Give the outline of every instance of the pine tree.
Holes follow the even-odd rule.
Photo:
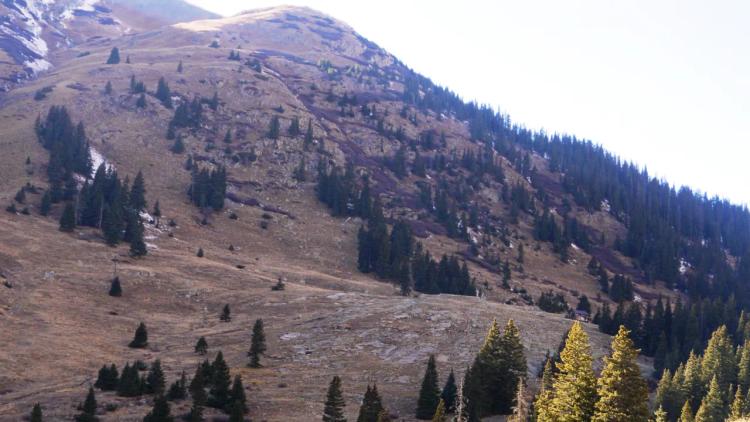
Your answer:
[[[430,355],[425,373],[423,378],[418,400],[416,414],[416,419],[428,420],[432,419],[440,400],[440,391],[438,385],[438,377],[434,355]]]
[[[236,375],[233,381],[230,393],[230,400],[231,404],[230,408],[233,409],[236,407],[240,408],[242,414],[247,413],[246,397],[243,384],[240,375]]]
[[[326,398],[322,420],[324,422],[347,422],[344,413],[345,401],[344,401],[341,388],[341,380],[338,376],[334,376],[329,386]]]
[[[148,251],[144,240],[143,233],[144,230],[143,223],[138,215],[130,218],[134,218],[135,222],[132,229],[132,236],[130,240],[130,247],[129,252],[132,257],[141,257],[147,255]]]
[[[227,422],[244,422],[244,413],[243,408],[241,403],[237,402],[233,402],[230,407],[230,416]]]
[[[376,386],[374,384],[372,388],[368,385],[358,414],[357,422],[377,422],[379,416],[383,411],[382,401]]]
[[[196,369],[195,375],[194,375],[188,388],[189,391],[193,399],[193,406],[194,410],[197,407],[201,409],[201,415],[202,413],[202,406],[206,404],[207,399],[205,390],[206,382],[206,378],[204,374],[204,368],[199,365]]]
[[[220,321],[223,322],[230,322],[231,320],[231,313],[229,304],[225,304],[225,305],[222,310],[222,312],[220,316]]]
[[[678,422],[694,422],[694,418],[691,406],[689,401],[685,401],[685,402],[682,408],[680,416],[678,420]]]
[[[113,89],[112,85],[110,81],[107,81],[106,85],[105,86],[105,91],[104,91],[106,95],[110,95],[113,93]]]
[[[173,108],[172,97],[171,91],[167,83],[163,77],[161,77],[158,82],[156,91],[155,95],[157,99],[159,99],[164,106],[169,109]]]
[[[737,388],[735,394],[734,400],[733,400],[731,405],[729,419],[734,420],[740,419],[744,415],[745,405],[745,397],[742,392],[742,388]]]
[[[129,347],[132,348],[144,348],[148,346],[148,336],[147,329],[144,323],[142,321],[137,328],[135,332],[134,339],[130,342]]]
[[[565,346],[560,355],[560,362],[556,364],[558,373],[553,382],[553,396],[549,404],[550,412],[542,417],[542,413],[538,415],[538,422],[552,421],[557,422],[577,422],[590,420],[594,412],[596,397],[596,380],[592,366],[592,357],[588,337],[580,323],[576,321],[572,326],[566,339]]]
[[[639,353],[629,336],[630,331],[621,325],[618,333],[612,341],[612,353],[605,361],[605,366],[598,381],[598,394],[599,398],[595,406],[595,412],[591,422],[647,422],[649,417],[648,404],[648,387],[641,375],[636,361]]]
[[[141,93],[141,94],[137,100],[136,103],[136,107],[142,109],[146,107],[147,105],[146,98],[144,93]]]
[[[299,118],[295,116],[292,120],[288,129],[288,135],[293,138],[298,136],[300,132]]]
[[[197,257],[202,258],[204,257],[204,250],[201,248],[199,248],[196,254]]]
[[[712,377],[716,376],[720,388],[722,392],[726,392],[730,384],[736,384],[737,368],[734,352],[733,342],[729,335],[726,326],[722,326],[713,332],[704,353],[701,363],[701,378],[704,385],[708,385]]]
[[[117,276],[112,279],[110,288],[109,293],[110,296],[117,297],[121,297],[122,295],[122,289],[119,277],[118,278]]]
[[[435,412],[432,418],[432,422],[447,422],[446,417],[445,404],[441,398],[440,400],[437,407]]]
[[[195,353],[199,354],[200,355],[204,355],[207,353],[208,345],[206,340],[205,337],[201,336],[197,342],[195,346]]]
[[[178,64],[177,71],[179,73],[183,73],[183,63],[181,59]]]
[[[117,47],[113,47],[111,51],[107,61],[106,64],[119,64],[120,62],[120,57],[119,50]]]
[[[451,370],[441,393],[441,399],[444,401],[447,414],[448,413],[452,413],[455,411],[457,392],[457,387],[453,370]]]
[[[655,412],[654,415],[654,422],[668,422],[667,412],[660,406]]]
[[[310,120],[309,119],[303,145],[305,150],[309,150],[313,143],[313,138],[314,134],[313,132],[312,121]]]
[[[162,395],[157,395],[154,400],[154,405],[152,411],[144,417],[143,422],[173,422],[175,419],[171,416],[169,403],[166,398]]]
[[[223,140],[224,143],[229,144],[232,142],[232,136],[231,131],[232,130],[228,129]]]
[[[268,138],[275,140],[278,139],[280,130],[280,124],[278,116],[273,116],[269,125],[268,135],[267,133]]]
[[[75,417],[76,422],[96,422],[100,420],[96,416],[97,404],[93,387],[90,387],[88,393],[84,402],[81,408],[81,413]]]
[[[230,402],[230,387],[231,381],[229,369],[224,359],[221,351],[219,351],[211,367],[212,371],[211,387],[209,391],[209,395],[208,404],[213,407],[221,409],[227,409]]]
[[[695,417],[695,422],[723,422],[726,415],[724,409],[724,403],[722,397],[722,393],[716,375],[713,375],[707,395],[703,399]]]
[[[150,394],[161,395],[165,392],[165,377],[162,369],[160,360],[156,359],[152,364],[146,379],[146,393]]]
[[[179,380],[176,381],[171,385],[167,394],[167,398],[169,401],[184,400],[187,396],[187,381],[186,376],[184,371],[183,371]]]
[[[40,207],[40,215],[45,216],[49,215],[49,213],[51,209],[51,196],[48,190],[43,194]]]
[[[43,414],[41,406],[38,402],[33,407],[29,419],[30,422],[43,422]]]
[[[60,223],[59,230],[63,232],[73,232],[76,226],[76,216],[75,209],[72,203],[67,203],[60,219]]]
[[[143,177],[142,171],[139,171],[133,183],[129,196],[129,204],[131,208],[138,212],[146,209],[147,205],[145,197],[146,191],[144,176]]]
[[[260,356],[264,354],[266,350],[264,327],[262,319],[257,319],[253,327],[251,341],[251,345],[248,354],[250,361],[249,366],[255,368],[260,368]]]
[[[551,408],[551,401],[553,397],[553,387],[554,377],[552,365],[553,359],[548,357],[545,364],[540,385],[540,390],[534,402],[534,408],[535,420],[544,421],[550,421],[555,419]]]

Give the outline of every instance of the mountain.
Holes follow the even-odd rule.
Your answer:
[[[0,3],[0,65],[0,79],[3,89],[8,90],[11,85],[52,67],[50,55],[60,49],[69,48],[86,40],[95,38],[118,37],[130,32],[151,29],[184,21],[219,17],[214,14],[179,0],[143,0],[139,1],[107,0],[7,0]]]
[[[460,376],[473,360],[492,321],[514,319],[520,330],[533,387],[547,355],[556,351],[573,317],[586,321],[596,311],[598,324],[585,323],[599,368],[611,336],[622,323],[634,332],[643,374],[673,368],[705,344],[713,330],[724,323],[737,332],[740,311],[748,307],[750,216],[745,208],[684,189],[678,191],[592,143],[573,136],[535,132],[486,107],[468,102],[419,74],[344,23],[308,8],[276,7],[216,19],[193,9],[164,16],[168,2],[117,3],[3,2],[15,19],[39,30],[13,30],[56,47],[18,55],[21,64],[45,59],[54,66],[13,81],[0,97],[0,202],[9,209],[0,218],[0,339],[0,420],[18,420],[40,401],[51,420],[71,420],[102,365],[159,359],[170,382],[221,350],[233,373],[242,375],[253,420],[304,421],[321,419],[327,385],[333,375],[341,375],[349,420],[354,420],[365,387],[375,381],[389,411],[412,421],[425,362],[434,353],[442,383],[452,368]],[[142,420],[152,403],[97,391],[103,420]],[[259,317],[264,321],[268,350],[259,369],[246,367],[251,327]],[[144,178],[146,207],[132,210],[135,182],[140,171]],[[140,321],[148,327],[148,348],[127,347]],[[134,257],[131,250],[142,222],[145,257]],[[200,337],[207,339],[209,356],[197,355],[193,348]],[[173,402],[172,415],[188,413],[190,401]],[[123,295],[108,296],[112,278],[118,277]],[[68,208],[77,227],[60,226]],[[222,322],[219,317],[226,304],[231,307],[231,322]],[[44,196],[61,196],[45,213]],[[15,34],[3,45],[26,46]],[[52,43],[57,29],[66,42]]]

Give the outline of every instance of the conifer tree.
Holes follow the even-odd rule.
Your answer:
[[[163,105],[167,108],[171,109],[173,106],[171,94],[171,91],[167,83],[163,77],[161,77],[158,82],[156,91],[155,95],[157,99],[159,99]]]
[[[196,254],[197,257],[202,258],[204,257],[204,252],[202,248],[199,248]]]
[[[120,62],[120,57],[119,50],[117,47],[113,47],[111,51],[107,61],[106,64],[119,64]]]
[[[136,107],[139,108],[143,109],[144,108],[147,106],[146,98],[144,93],[141,93],[141,94],[136,102]]]
[[[187,381],[186,376],[184,371],[183,371],[179,380],[176,381],[171,385],[167,394],[167,398],[169,401],[184,400],[187,396]]]
[[[219,351],[211,367],[213,374],[211,382],[211,386],[209,393],[208,404],[212,407],[223,409],[227,409],[230,402],[230,387],[231,381],[229,369],[224,359],[221,351]]]
[[[441,398],[436,409],[435,413],[432,418],[432,422],[447,422],[446,417],[445,404]]]
[[[260,368],[260,356],[264,354],[266,350],[264,327],[262,319],[257,319],[253,327],[251,341],[251,345],[248,354],[250,361],[249,366],[255,368]]]
[[[165,387],[165,377],[162,369],[160,360],[156,359],[152,364],[146,379],[146,393],[150,394],[161,395],[164,393]]]
[[[691,404],[691,408],[695,409],[699,406],[705,391],[704,389],[704,385],[701,380],[701,358],[691,351],[685,365],[684,374],[684,380],[682,384],[682,388]]]
[[[160,394],[155,397],[154,401],[154,405],[152,411],[144,417],[143,422],[173,422],[174,419],[171,415],[170,407],[167,398]]]
[[[202,406],[205,405],[207,399],[205,389],[206,384],[206,380],[202,366],[199,365],[196,369],[195,375],[194,375],[188,388],[189,391],[193,399],[193,408],[200,407],[202,415]]]
[[[305,150],[309,150],[311,147],[313,143],[313,136],[314,136],[313,132],[312,121],[310,120],[309,119],[303,145]]]
[[[205,337],[201,336],[197,342],[195,346],[195,353],[199,354],[200,355],[204,355],[207,353],[208,345],[206,340]]]
[[[379,416],[383,411],[382,401],[376,386],[374,384],[372,388],[368,385],[358,414],[357,422],[377,422]]]
[[[179,73],[183,73],[184,68],[183,67],[183,63],[181,59],[178,64],[177,71]]]
[[[667,412],[660,406],[654,413],[654,422],[668,422]]]
[[[142,321],[137,328],[134,335],[134,339],[130,342],[129,347],[132,348],[143,348],[147,347],[148,343],[148,336],[147,329],[144,323]]]
[[[716,375],[714,375],[711,382],[707,395],[703,399],[695,417],[695,422],[719,422],[724,421],[726,414],[724,410],[724,403],[722,397],[722,393]]]
[[[113,89],[112,85],[110,81],[107,81],[107,83],[105,86],[105,91],[104,91],[106,95],[110,95],[113,93]]]
[[[694,422],[694,418],[691,406],[689,401],[685,401],[685,402],[682,408],[680,416],[678,420],[678,422]]]
[[[540,390],[534,402],[534,408],[535,420],[544,421],[549,421],[554,420],[554,417],[551,406],[551,401],[553,397],[553,385],[554,379],[552,365],[553,359],[548,358],[545,363],[542,377],[540,385]]]
[[[222,310],[222,312],[220,316],[220,321],[223,322],[230,322],[231,320],[231,313],[229,304],[225,304],[225,305]]]
[[[130,240],[130,247],[129,252],[132,257],[141,257],[147,255],[148,252],[146,244],[145,245],[143,230],[144,232],[143,223],[139,216],[134,216],[135,222],[132,229],[132,236]]]
[[[596,397],[596,380],[592,366],[592,357],[588,337],[580,323],[576,321],[572,326],[566,339],[565,346],[560,355],[560,362],[556,364],[558,372],[553,383],[553,396],[549,404],[550,412],[543,417],[541,412],[538,416],[538,422],[577,422],[590,420],[594,412]]]
[[[145,197],[146,192],[145,181],[142,171],[139,171],[133,183],[129,196],[129,204],[131,208],[138,212],[146,209],[147,205]]]
[[[41,406],[38,402],[33,407],[29,419],[30,422],[43,422],[43,414]]]
[[[51,209],[51,196],[48,190],[43,194],[40,206],[40,215],[45,216],[49,215],[49,213]]]
[[[324,422],[347,422],[344,413],[345,402],[342,394],[341,385],[341,379],[335,375],[330,383],[326,397],[322,420]]]
[[[76,422],[98,422],[100,418],[96,417],[97,404],[93,387],[90,387],[88,393],[84,402],[81,408],[81,413],[75,417]]]
[[[430,420],[434,415],[440,400],[440,391],[438,385],[438,377],[434,355],[430,355],[422,382],[417,405],[416,416],[417,419]]]
[[[117,297],[121,297],[122,295],[122,289],[119,277],[118,278],[117,276],[112,279],[110,288],[109,293],[110,296]]]
[[[441,398],[445,404],[445,408],[447,413],[453,413],[455,409],[457,393],[457,387],[453,370],[451,370],[441,393]]]
[[[278,116],[273,116],[269,125],[268,135],[267,133],[268,138],[275,140],[278,139],[280,130],[280,124]]]
[[[636,361],[639,353],[629,336],[630,331],[621,325],[618,333],[612,341],[612,353],[605,361],[605,366],[598,380],[598,394],[599,398],[595,406],[595,411],[592,422],[647,422],[649,417],[648,404],[648,387],[641,375]]]
[[[227,422],[244,422],[244,413],[243,408],[241,403],[237,402],[233,402],[230,406],[230,416]]]
[[[734,420],[740,419],[744,415],[745,405],[745,397],[742,392],[742,388],[737,388],[735,394],[734,398],[731,405],[729,419]]]
[[[241,410],[242,415],[247,412],[246,397],[243,384],[240,375],[236,375],[233,382],[230,393],[231,410],[237,407]]]
[[[232,136],[231,131],[232,130],[228,129],[223,140],[224,143],[229,144],[232,142]]]
[[[722,326],[713,332],[704,353],[701,363],[701,377],[704,385],[708,385],[713,376],[716,376],[721,391],[726,392],[730,384],[736,384],[737,369],[734,352],[733,341],[729,336],[726,326]]]
[[[76,218],[74,205],[71,203],[67,203],[61,216],[59,230],[63,232],[73,232],[76,226]]]
[[[293,138],[298,136],[300,132],[299,118],[295,116],[292,120],[288,129],[288,135]]]

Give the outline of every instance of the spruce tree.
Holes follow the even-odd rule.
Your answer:
[[[417,404],[416,419],[428,420],[432,419],[440,400],[440,391],[438,385],[438,377],[434,355],[430,355],[422,382]]]
[[[154,405],[152,411],[144,417],[143,422],[172,422],[175,420],[171,415],[170,407],[167,398],[160,394],[155,397],[154,401]]]
[[[680,416],[678,420],[678,422],[694,422],[694,418],[691,406],[689,401],[685,401],[685,402],[682,408]]]
[[[330,383],[326,397],[322,420],[324,422],[347,422],[344,413],[345,402],[342,394],[341,385],[341,379],[335,375]]]
[[[115,297],[121,297],[122,295],[122,289],[119,277],[115,276],[111,281],[111,284],[109,292],[109,295]]]
[[[237,407],[241,410],[242,414],[246,413],[247,411],[246,397],[242,380],[240,375],[236,375],[233,381],[230,393],[230,409]]]
[[[188,389],[193,399],[193,408],[200,407],[202,415],[202,406],[205,405],[207,399],[205,389],[206,383],[206,379],[204,375],[204,371],[202,367],[198,366],[189,386]]]
[[[209,393],[208,404],[212,407],[223,409],[228,409],[230,402],[230,387],[231,381],[229,369],[224,359],[221,351],[219,351],[212,365],[212,373],[211,386]]]
[[[565,346],[560,355],[560,362],[556,364],[558,373],[553,383],[553,396],[549,404],[550,411],[548,415],[538,414],[538,422],[577,422],[590,420],[594,412],[596,397],[596,380],[592,366],[593,360],[588,337],[580,323],[576,321],[572,326],[566,339]]]
[[[84,402],[81,408],[81,413],[75,417],[76,422],[98,422],[100,418],[96,417],[97,404],[93,387],[90,387],[88,393]]]
[[[717,378],[716,374],[712,379],[710,385],[707,395],[703,399],[695,417],[695,422],[723,422],[726,415],[724,409],[724,403],[722,397],[722,393]]]
[[[745,397],[742,392],[742,388],[737,388],[735,394],[734,398],[731,405],[729,419],[734,420],[740,419],[744,415],[745,405]]]
[[[199,248],[196,254],[197,257],[202,258],[204,257],[204,250],[201,248]]]
[[[179,73],[183,73],[183,63],[181,59],[178,64],[177,71]]]
[[[105,86],[105,91],[104,91],[106,95],[110,95],[113,93],[113,89],[112,85],[110,81],[107,81],[106,85]]]
[[[207,353],[208,345],[206,340],[205,337],[201,336],[197,342],[195,346],[195,353],[199,354],[200,355],[204,355]]]
[[[314,134],[313,132],[312,121],[308,119],[308,124],[304,140],[303,146],[305,150],[309,150],[313,143],[313,138]]]
[[[280,130],[280,124],[278,116],[273,116],[269,125],[268,135],[267,133],[268,138],[275,140],[278,139]]]
[[[446,415],[445,404],[442,399],[441,398],[436,409],[435,413],[432,418],[432,422],[447,422],[446,417]]]
[[[708,385],[712,378],[716,376],[719,387],[722,392],[727,392],[730,384],[736,384],[737,368],[734,352],[733,342],[728,333],[726,326],[722,326],[713,332],[704,353],[701,362],[701,378],[703,385]]]
[[[376,386],[374,384],[372,388],[368,385],[358,414],[357,422],[377,422],[379,416],[383,411],[382,401]]]
[[[31,413],[29,417],[29,421],[32,422],[43,422],[43,414],[41,406],[38,402],[33,407]]]
[[[232,142],[232,136],[231,131],[232,130],[228,129],[223,140],[224,143],[229,144]]]
[[[179,380],[176,381],[171,385],[167,394],[167,398],[169,401],[184,400],[187,396],[187,381],[186,376],[184,371],[183,371]]]
[[[165,390],[165,377],[162,369],[160,360],[156,359],[152,364],[146,379],[146,392],[149,394],[162,395]]]
[[[73,232],[76,226],[76,218],[74,205],[71,203],[67,203],[61,216],[60,221],[59,230],[63,232]]]
[[[144,108],[147,106],[146,98],[144,93],[141,93],[141,94],[136,102],[136,107],[139,108],[143,109]]]
[[[167,83],[163,77],[161,77],[158,82],[156,91],[155,95],[157,99],[159,99],[163,105],[167,108],[171,109],[173,106],[171,95],[171,91]]]
[[[119,64],[120,62],[120,57],[119,50],[117,47],[113,47],[115,48],[112,48],[106,64],[111,64],[109,65],[115,64]]]
[[[222,310],[222,312],[220,316],[220,321],[223,322],[230,322],[231,320],[231,313],[229,304],[225,304],[225,305]]]
[[[143,227],[143,223],[140,218],[136,216],[135,219],[135,223],[133,227],[132,236],[130,243],[130,247],[129,252],[132,257],[141,257],[147,255],[148,251],[144,240]]]
[[[146,192],[145,181],[142,171],[139,171],[133,183],[131,190],[129,194],[129,204],[131,208],[138,212],[146,209],[147,205],[145,197]]]
[[[648,404],[648,387],[641,375],[636,361],[639,353],[629,336],[630,331],[621,325],[618,333],[612,341],[612,353],[605,361],[605,366],[598,380],[598,394],[599,398],[595,406],[595,412],[591,422],[647,422],[649,417]]]
[[[40,215],[45,216],[49,215],[49,213],[51,209],[51,196],[48,190],[43,194],[40,206]]]
[[[654,422],[668,422],[667,412],[660,406],[654,413]]]
[[[245,412],[241,403],[237,402],[233,402],[230,406],[230,410],[229,411],[230,415],[228,421],[229,422],[244,422],[244,414]]]
[[[137,328],[134,335],[134,339],[130,342],[129,347],[132,348],[146,348],[148,344],[148,336],[147,329],[144,323],[142,321]]]
[[[249,348],[248,355],[250,359],[249,367],[260,368],[260,357],[265,353],[266,349],[264,327],[262,319],[257,319],[253,327],[250,350]]]
[[[451,370],[441,393],[441,399],[444,401],[447,414],[448,413],[454,413],[455,409],[457,393],[457,387],[453,370]]]

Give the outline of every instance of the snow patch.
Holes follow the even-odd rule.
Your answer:
[[[611,210],[611,206],[608,200],[609,199],[605,199],[601,201],[600,205],[600,209],[605,212],[610,212]]]

